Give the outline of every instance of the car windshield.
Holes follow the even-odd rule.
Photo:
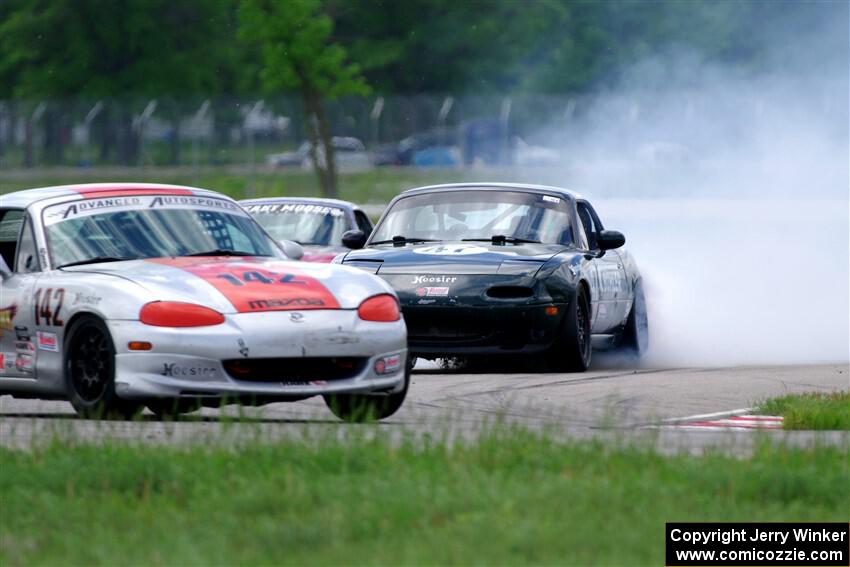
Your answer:
[[[244,206],[275,240],[293,240],[303,245],[342,246],[342,234],[349,229],[343,209],[337,207],[320,204],[300,203],[248,204]]]
[[[568,203],[566,198],[537,193],[493,189],[485,190],[430,192],[403,198],[396,202],[376,229],[371,239],[372,242],[388,241],[400,236],[408,239],[445,240],[479,239],[488,240],[497,235],[512,239],[570,245],[573,241]]]
[[[157,195],[153,196],[126,196],[82,200],[59,204],[46,208],[43,215],[50,252],[54,266],[123,259],[134,259],[211,254],[220,255],[281,256],[279,249],[246,213],[231,201],[210,197]]]

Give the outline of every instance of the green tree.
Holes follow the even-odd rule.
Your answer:
[[[569,4],[558,0],[327,0],[328,10],[335,19],[335,38],[348,46],[353,59],[362,65],[366,77],[376,90],[386,93],[398,92],[413,93],[429,92],[446,93],[504,93],[514,90],[532,62],[527,61],[527,55],[545,31],[556,36],[558,32],[552,23],[560,19]]]
[[[87,100],[122,99],[117,118],[121,133],[118,140],[102,137],[102,154],[117,142],[121,162],[134,163],[138,139],[132,128],[131,102],[167,96],[185,96],[198,93],[208,96],[228,89],[237,80],[234,29],[235,17],[234,0],[33,0],[4,0],[0,16],[0,69],[0,94],[26,100],[50,99],[59,100],[59,107],[70,98]],[[47,121],[68,114],[53,104],[45,115]],[[102,120],[115,120],[114,111],[108,104]]]
[[[621,72],[639,61],[684,53],[754,73],[766,69],[769,58],[788,44],[787,38],[805,35],[813,29],[830,30],[830,22],[845,25],[848,2],[768,0],[741,0],[724,2],[695,0],[326,0],[327,9],[335,21],[335,40],[344,43],[374,89],[384,93],[475,93],[496,94],[522,92],[556,94],[586,92],[617,83]],[[831,47],[836,57],[846,52],[846,32],[824,34],[845,42]],[[782,55],[793,60],[794,52]]]
[[[367,95],[370,89],[362,77],[359,65],[349,62],[346,50],[341,44],[332,40],[334,22],[324,11],[322,0],[242,0],[239,9],[239,37],[248,42],[258,44],[261,49],[263,64],[260,74],[262,85],[271,92],[296,88],[301,94],[306,118],[306,126],[310,140],[310,155],[324,195],[330,197],[337,196],[337,179],[334,149],[331,142],[332,136],[323,100],[351,94]]]

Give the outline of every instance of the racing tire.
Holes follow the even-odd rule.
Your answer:
[[[621,346],[628,351],[639,357],[645,353],[649,345],[649,334],[647,310],[642,280],[637,280],[634,287],[634,299],[633,304],[625,325],[622,338]]]
[[[324,396],[325,403],[334,415],[344,421],[354,423],[360,423],[380,420],[391,416],[399,410],[405,400],[410,382],[410,370],[406,368],[403,389],[398,392],[385,395],[351,394],[337,394]]]
[[[201,408],[201,404],[199,400],[194,399],[162,398],[160,399],[148,400],[145,404],[150,411],[161,421],[177,421],[185,414],[193,412]]]
[[[584,372],[590,367],[592,353],[591,336],[591,312],[589,299],[583,285],[578,285],[574,300],[570,304],[565,315],[565,320],[559,336],[546,354],[546,361],[550,369],[559,372]]]
[[[99,419],[130,419],[138,415],[143,407],[140,403],[120,398],[115,391],[115,347],[106,324],[99,318],[92,316],[84,316],[74,321],[69,330],[65,340],[64,371],[66,390],[70,403],[81,417]]]

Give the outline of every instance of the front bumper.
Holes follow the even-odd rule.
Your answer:
[[[424,358],[440,358],[448,355],[463,356],[509,354],[531,354],[543,352],[554,343],[562,326],[567,305],[563,303],[529,304],[523,303],[492,306],[402,306],[407,326],[410,355]],[[547,314],[546,308],[557,307],[557,315]]]
[[[261,398],[265,400],[301,399],[317,395],[348,393],[390,393],[404,389],[406,350],[405,322],[381,323],[361,321],[354,310],[309,310],[297,312],[302,316],[296,321],[289,311],[227,315],[225,323],[216,326],[181,329],[148,326],[136,321],[111,321],[109,325],[116,348],[116,391],[122,398]],[[322,361],[314,366],[321,369],[338,360],[358,362],[345,373],[305,375],[305,362]],[[245,378],[233,371],[234,363],[243,362],[247,366],[262,362],[265,372],[260,379]],[[402,359],[398,369],[388,374],[377,374],[374,368],[378,359],[398,355]],[[130,341],[145,341],[154,345],[151,351],[130,351],[127,346]],[[279,381],[275,375],[279,368]]]

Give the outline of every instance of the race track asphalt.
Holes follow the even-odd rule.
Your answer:
[[[377,425],[360,426],[340,423],[318,399],[253,408],[205,409],[178,422],[158,422],[149,414],[134,422],[101,422],[77,418],[68,402],[14,399],[9,396],[0,396],[0,445],[25,448],[59,438],[67,441],[116,439],[146,443],[240,442],[244,440],[270,440],[325,432],[339,435],[358,427],[375,434],[457,436],[475,435],[497,422],[517,423],[535,429],[545,428],[567,438],[650,439],[665,450],[698,452],[708,447],[747,452],[757,436],[772,436],[800,446],[823,442],[850,446],[849,432],[805,432],[699,431],[674,429],[663,424],[693,415],[738,411],[766,398],[796,392],[850,390],[850,364],[716,368],[631,368],[602,358],[591,371],[582,374],[475,372],[447,370],[427,361],[417,364],[407,402],[395,416]]]

